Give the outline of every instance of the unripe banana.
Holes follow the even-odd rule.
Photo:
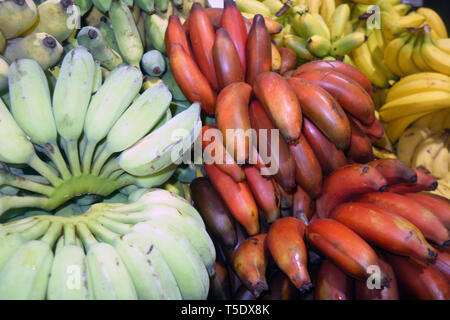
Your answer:
[[[165,64],[165,60],[163,56],[160,51],[156,50],[152,50],[145,53],[142,58],[142,67],[146,74],[157,77],[160,76],[164,73],[166,68]]]
[[[151,14],[155,13],[155,11],[154,0],[136,0],[136,5],[139,6],[140,9],[149,14]]]
[[[45,32],[55,37],[60,42],[66,40],[72,33],[76,26],[71,20],[71,16],[74,12],[74,3],[70,0],[48,0],[38,5],[39,18],[37,23],[26,32],[32,33]]]
[[[106,69],[112,70],[122,63],[124,63],[120,55],[110,47],[108,45],[102,35],[100,31],[96,28],[87,26],[82,28],[79,32],[77,38],[78,43],[82,46],[86,47],[96,60],[98,60]]]
[[[4,57],[0,56],[0,94],[2,95],[6,93],[8,93],[8,75],[9,65],[7,61],[6,61]]]
[[[284,46],[294,51],[299,59],[310,61],[309,60],[314,60],[314,57],[309,51],[306,46],[306,40],[297,36],[293,35],[284,35],[283,40]]]
[[[330,32],[326,24],[321,16],[317,14],[304,13],[300,15],[299,24],[300,22],[300,28],[301,34],[298,34],[307,40],[314,35],[318,35],[328,40],[330,39]]]
[[[331,27],[332,16],[336,9],[336,1],[334,0],[322,0],[322,4],[320,8],[320,14],[324,20],[327,24],[327,25]]]
[[[318,35],[314,35],[308,39],[306,47],[311,53],[318,57],[324,57],[328,55],[330,51],[331,45],[330,41],[327,39]]]
[[[158,10],[163,13],[167,12],[168,10],[169,4],[169,0],[155,0],[155,5]]]
[[[59,42],[52,36],[46,33],[34,33],[22,38],[17,38],[8,42],[4,55],[9,61],[25,58],[32,59],[38,62],[44,70],[56,64],[59,60],[63,52],[63,48]]]
[[[346,23],[349,21],[350,15],[351,9],[350,11],[350,6],[347,4],[342,4],[338,6],[337,6],[331,18],[330,28],[331,34],[331,41],[333,42],[339,39],[343,36],[345,28]]]
[[[106,13],[110,8],[111,6],[112,0],[92,0],[93,5],[99,10]]]
[[[138,67],[143,54],[143,47],[137,27],[129,8],[124,4],[118,1],[113,1],[110,9],[109,14],[117,43],[121,54],[124,60],[129,64]]]
[[[11,102],[11,112],[19,125],[31,139],[34,143],[41,144],[56,142],[56,127],[52,111],[50,94],[46,77],[42,69],[36,61],[29,59],[20,59],[10,64],[9,75],[9,83]]]
[[[362,32],[353,32],[345,36],[334,42],[331,46],[330,51],[331,55],[336,56],[343,56],[349,53],[363,44],[367,39],[366,35]]]
[[[158,14],[153,14],[151,15],[147,15],[144,25],[146,34],[149,38],[151,44],[153,48],[158,50],[162,52],[166,52],[165,43],[165,34],[168,24],[168,20],[164,19]]]
[[[0,1],[0,31],[2,32],[6,39],[12,39],[17,37],[22,34],[36,22],[38,18],[37,9],[35,3],[31,0],[11,0],[6,1]]]
[[[92,5],[92,0],[73,0],[74,4],[76,4],[80,9],[80,15],[83,16],[91,9]]]
[[[187,99],[179,87],[170,69],[166,71],[167,72],[163,75],[162,79],[164,82],[169,88],[172,94],[174,99],[180,101],[186,101]]]
[[[110,48],[117,52],[120,55],[120,51],[115,37],[113,28],[109,20],[106,16],[103,16],[100,20],[100,24],[98,29],[100,30],[104,39]]]
[[[271,15],[275,15],[284,5],[281,1],[277,0],[263,0],[262,3],[263,4],[270,10]]]

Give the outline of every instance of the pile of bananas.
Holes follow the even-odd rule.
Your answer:
[[[117,299],[168,299],[172,300],[185,299],[206,299],[209,291],[209,275],[214,274],[215,248],[205,229],[204,222],[196,210],[185,200],[165,190],[159,189],[145,190],[139,189],[129,196],[130,203],[94,204],[86,214],[70,217],[47,215],[39,215],[0,225],[0,299],[48,299],[52,300]]]

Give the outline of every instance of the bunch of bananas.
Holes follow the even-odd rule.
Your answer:
[[[209,289],[209,276],[214,274],[215,249],[198,212],[185,200],[165,190],[159,189],[139,189],[130,195],[129,202],[112,204],[104,203],[93,205],[89,211],[82,215],[68,217],[41,215],[20,219],[0,226],[0,299],[54,299],[58,300],[101,299],[171,299],[206,299]]]
[[[384,123],[386,128],[386,134],[391,142],[395,143],[398,139],[409,126],[415,122],[420,125],[435,130],[439,130],[450,127],[450,77],[441,73],[433,72],[421,72],[404,77],[388,90],[386,97],[385,102],[378,111],[381,119]]]
[[[99,65],[95,63],[91,54],[83,47],[79,46],[68,53],[63,60],[55,87],[51,92],[42,69],[36,61],[28,59],[20,59],[12,63],[9,70],[9,80],[10,112],[2,101],[0,108],[0,136],[1,142],[0,159],[5,165],[0,172],[0,185],[6,185],[17,189],[16,195],[0,195],[0,214],[4,213],[10,209],[28,207],[40,208],[49,211],[57,208],[74,197],[84,194],[104,196],[130,185],[149,187],[160,185],[169,179],[177,167],[174,163],[188,151],[199,133],[201,125],[199,103],[195,104],[172,118],[169,107],[172,96],[167,87],[162,83],[153,86],[140,93],[143,75],[135,66],[118,66],[103,81]],[[15,170],[15,166],[20,166],[23,172]]]

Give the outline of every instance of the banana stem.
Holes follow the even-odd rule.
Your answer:
[[[89,222],[88,220],[88,226],[90,230],[95,236],[108,243],[111,244],[115,241],[113,240],[119,235],[106,228],[101,224],[94,220],[90,220]]]
[[[77,233],[80,237],[86,249],[89,250],[91,246],[98,243],[98,242],[89,230],[85,223],[81,222],[76,225],[76,227]]]
[[[60,222],[53,222],[52,224],[45,234],[40,240],[44,242],[48,243],[49,247],[52,249],[56,241],[61,234],[62,230],[62,223]]]
[[[50,225],[50,221],[48,220],[43,220],[38,223],[37,224],[21,233],[21,235],[25,240],[30,241],[39,238],[46,233]]]
[[[108,177],[108,178],[112,180],[117,180],[124,172],[125,174],[125,171],[120,169],[115,171]]]
[[[61,175],[63,179],[63,180],[67,180],[71,178],[72,176],[62,155],[59,146],[55,143],[51,143],[44,146],[47,152],[47,154],[56,166]]]
[[[50,196],[56,188],[50,186],[38,183],[20,176],[5,172],[4,170],[0,169],[0,185],[7,185],[21,189],[30,191],[38,193],[46,196]]]
[[[92,160],[96,146],[97,142],[87,141],[87,144],[83,155],[82,166],[83,173],[88,174],[90,173],[90,171]]]
[[[73,176],[80,176],[81,174],[81,169],[79,156],[78,149],[78,142],[75,140],[69,140],[71,141],[66,141],[66,153],[69,163],[71,171]]]
[[[100,175],[101,178],[105,178],[109,177],[110,174],[117,170],[121,169],[119,163],[119,159],[117,158],[113,158],[115,159],[110,160],[104,167]]]
[[[75,228],[73,224],[71,223],[65,223],[64,226],[64,245],[76,245]]]
[[[105,227],[113,232],[120,234],[126,234],[131,232],[132,230],[132,225],[115,221],[112,220],[103,216],[98,216],[97,221],[103,225]]]
[[[40,159],[36,153],[35,152],[28,162],[28,165],[38,172],[41,176],[45,177],[54,187],[57,187],[62,184],[63,181],[61,180],[47,164]]]
[[[106,147],[107,145],[105,144],[102,149],[98,156],[95,158],[94,163],[92,170],[92,175],[98,176],[103,166],[109,158],[113,153]]]
[[[30,228],[39,222],[39,219],[38,219],[34,217],[28,217],[30,218],[25,218],[18,220],[16,220],[11,223],[4,224],[1,229],[9,232],[20,233]]]
[[[49,199],[46,197],[24,196],[0,196],[0,216],[5,212],[10,209],[16,208],[31,207],[35,207],[39,208],[44,209],[47,204]]]

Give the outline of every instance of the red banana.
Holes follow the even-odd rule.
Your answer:
[[[276,129],[274,125],[267,114],[259,101],[253,99],[248,110],[251,126],[256,132],[259,150],[264,150],[266,147],[266,154],[259,154],[266,164],[266,166],[274,167],[277,170],[274,172],[274,177],[278,184],[282,186],[284,190],[290,193],[295,192],[295,163],[288,146],[281,135],[279,133],[276,141],[276,136],[272,137]],[[278,146],[278,152],[274,149],[277,144]]]
[[[322,169],[323,175],[327,176],[337,169],[347,164],[347,160],[343,151],[337,149],[335,145],[327,138],[321,132],[311,121],[304,117],[303,122],[303,132],[307,140],[318,160]]]
[[[269,282],[269,290],[265,292],[261,295],[261,300],[297,300],[300,294],[296,287],[292,283],[289,279],[283,272],[278,271],[270,277]]]
[[[240,62],[238,53],[232,40],[225,29],[219,28],[216,32],[216,36],[213,48],[213,56],[219,89],[221,89],[234,82],[244,82],[245,78],[241,63]]]
[[[199,212],[206,224],[208,231],[218,239],[223,246],[229,249],[233,249],[237,243],[237,238],[234,221],[228,208],[209,180],[204,177],[200,177],[193,180],[190,185],[191,192],[194,205]]]
[[[389,185],[397,184],[403,182],[410,183],[414,183],[417,179],[417,175],[415,171],[405,163],[403,161],[396,159],[381,159],[375,160],[366,164],[374,168],[381,173],[386,180]]]
[[[169,22],[165,34],[165,43],[167,55],[170,56],[171,46],[175,43],[181,44],[185,51],[192,57],[194,57],[189,41],[181,23],[178,15],[174,14],[169,17]]]
[[[399,295],[397,282],[394,271],[388,263],[381,259],[379,259],[379,267],[386,271],[386,272],[391,279],[390,286],[382,289],[375,289],[377,288],[370,289],[365,281],[355,281],[355,296],[356,300],[399,300]]]
[[[246,182],[241,182],[237,183],[233,181],[233,179],[221,171],[214,165],[204,164],[205,170],[214,187],[218,192],[228,207],[233,216],[246,230],[249,235],[257,234],[259,230],[258,209],[251,192]]]
[[[247,66],[246,59],[246,54],[247,32],[243,16],[237,7],[233,0],[225,0],[223,13],[221,19],[221,27],[227,31],[234,45],[239,56],[242,71],[245,76]]]
[[[223,9],[219,8],[204,8],[205,13],[208,17],[214,29],[218,29],[221,25],[221,21]],[[190,14],[186,19],[183,25],[183,29],[184,28],[186,32],[189,32],[189,26],[191,18]]]
[[[270,18],[266,17],[264,17],[265,24],[268,31],[271,35],[280,33],[283,27],[280,23]],[[253,22],[253,18],[250,18],[249,20],[250,26]],[[295,68],[295,65],[294,66]]]
[[[293,207],[294,195],[291,193],[286,192],[278,183],[278,188],[280,192],[281,198],[281,203],[280,205],[281,209],[290,209]]]
[[[295,176],[297,184],[301,186],[312,198],[317,198],[321,193],[323,176],[321,166],[314,152],[308,142],[305,136],[302,135],[296,144],[291,144],[289,148],[296,165]]]
[[[351,199],[356,196],[367,192],[376,191],[383,191],[386,187],[386,181],[378,171],[366,165],[355,164],[353,165],[349,165],[336,170],[328,177],[325,180],[321,197],[316,202],[316,209],[319,218],[327,218],[333,209],[339,204]]]
[[[215,39],[215,31],[209,19],[200,3],[193,3],[190,14],[189,31],[190,40],[192,45],[193,51],[197,64],[204,75],[208,80],[213,88],[217,91],[218,85],[216,73],[214,65],[213,54],[213,47]]]
[[[376,246],[396,254],[412,257],[431,264],[436,258],[437,252],[425,239],[422,233],[417,227],[407,220],[388,211],[369,203],[350,202],[342,204],[335,208],[330,215],[330,218],[340,222],[352,230],[368,242]]]
[[[257,300],[257,297],[254,296],[251,291],[246,288],[248,287],[242,286],[237,290],[237,291],[233,297],[234,300],[245,301],[250,301]]]
[[[310,277],[307,268],[307,250],[303,239],[306,227],[304,223],[298,219],[291,217],[285,217],[276,221],[269,229],[266,240],[269,252],[277,265],[289,278],[294,285],[302,292],[308,291],[312,286]]]
[[[377,255],[367,242],[350,229],[336,220],[326,219],[318,219],[308,225],[306,232],[306,238],[309,244],[329,259],[342,270],[347,274],[359,280],[365,280],[369,277],[368,268],[374,265],[378,265],[379,260]],[[388,286],[390,280],[386,274],[382,270],[381,279],[381,287]]]
[[[280,212],[280,206],[281,196],[277,186],[272,180],[271,178],[266,178],[260,175],[260,171],[256,168],[251,166],[247,166],[244,170],[247,178],[247,182],[250,188],[257,203],[263,212],[265,218],[268,223],[272,223],[279,218]]]
[[[426,169],[422,168],[423,167],[419,167],[414,169],[417,175],[417,180],[413,183],[401,183],[394,185],[388,187],[387,191],[398,193],[412,193],[424,191],[432,191],[436,189],[438,185],[438,181],[426,172]]]
[[[321,265],[318,274],[317,278],[317,282],[314,291],[314,300],[351,300],[352,292],[352,279],[348,276],[340,269],[334,264],[328,260],[324,260]]]
[[[212,300],[231,300],[231,295],[230,286],[227,268],[221,264],[216,262],[214,265],[215,273],[213,277],[211,277],[209,294],[208,298]]]
[[[178,43],[173,43],[171,46],[169,58],[171,70],[176,81],[183,93],[191,103],[200,101],[202,110],[209,115],[214,115],[216,99],[216,92],[211,87],[208,81],[202,73],[194,60],[187,51],[184,50],[182,45]]]
[[[439,251],[438,254],[437,258],[434,264],[434,266],[441,274],[445,276],[448,282],[450,283],[450,253]]]
[[[280,74],[283,74],[282,75],[288,71],[293,70],[295,67],[297,62],[297,58],[295,52],[292,50],[288,48],[278,48],[281,57],[281,61]]]
[[[351,159],[359,163],[366,163],[374,160],[374,156],[372,147],[372,143],[370,139],[360,127],[350,118],[351,138],[349,148],[346,152],[347,156]]]
[[[355,199],[355,201],[362,202],[371,203],[394,214],[402,217],[414,224],[423,234],[426,238],[434,242],[439,245],[445,245],[450,246],[450,241],[449,232],[441,222],[430,210],[418,203],[402,195],[389,192],[370,192],[372,193],[367,193]]]
[[[374,104],[370,95],[356,82],[351,78],[339,72],[318,69],[299,73],[295,73],[295,77],[299,77],[313,82],[325,89],[336,99],[343,109],[353,115],[365,125],[371,125],[375,119]]]
[[[363,124],[356,118],[350,115],[350,116],[354,121],[360,128],[362,130],[371,138],[376,139],[374,140],[382,138],[384,134],[384,130],[383,126],[379,120],[375,118],[375,119],[371,125],[367,126]]]
[[[266,279],[266,269],[268,260],[268,256],[266,240],[266,234],[259,234],[250,237],[240,244],[238,248],[234,251],[232,266],[243,283],[252,293],[255,297],[259,297],[262,292],[268,289],[268,285]]]
[[[320,69],[334,71],[342,73],[356,81],[360,86],[364,88],[367,93],[371,96],[373,95],[372,85],[369,79],[358,69],[348,64],[338,61],[316,60],[311,62],[304,64],[298,68],[295,72],[294,76],[297,74],[308,71]]]
[[[204,153],[204,161],[207,163],[214,163],[219,169],[227,174],[232,177],[234,181],[239,182],[245,180],[245,174],[243,169],[238,165],[236,163],[233,158],[226,149],[223,144],[223,140],[217,140],[216,142],[216,137],[222,137],[221,132],[214,126],[206,125],[202,127],[202,149]]]
[[[443,224],[447,229],[450,229],[450,200],[441,196],[432,194],[418,193],[406,193],[405,196],[410,199],[419,203],[423,206],[430,210]]]
[[[271,44],[270,35],[265,25],[264,18],[260,14],[255,15],[248,35],[246,45],[246,56],[247,62],[246,73],[246,81],[251,85],[253,85],[257,75],[263,72],[271,71]]]
[[[299,78],[288,78],[287,81],[294,90],[301,105],[302,111],[321,131],[327,138],[335,144],[338,149],[343,150],[347,148],[350,144],[351,132],[349,120],[344,111],[336,100],[323,88],[309,81]]]
[[[243,164],[248,160],[249,154],[250,139],[249,134],[251,127],[249,116],[248,108],[250,97],[252,90],[251,86],[243,82],[237,82],[229,85],[222,90],[217,97],[216,110],[216,123],[223,136],[226,148],[228,151],[234,158],[238,164]]]
[[[297,189],[293,197],[292,216],[302,221],[306,224],[308,224],[313,215],[313,209],[314,203],[309,195],[299,186],[297,186]]]
[[[277,73],[273,72],[263,72],[256,76],[253,86],[254,93],[263,106],[269,116],[274,124],[279,130],[288,143],[295,143],[299,138],[301,134],[302,122],[302,110],[295,92],[284,78]]]
[[[425,267],[418,264],[408,258],[385,253],[385,255],[387,260],[394,270],[398,282],[401,288],[402,288],[415,299],[426,300],[450,300],[450,287],[448,282],[442,274],[432,265]]]

